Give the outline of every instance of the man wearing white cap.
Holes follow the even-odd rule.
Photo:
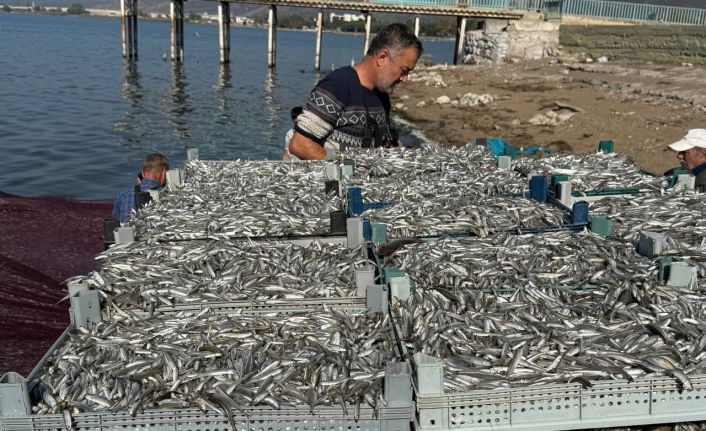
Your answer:
[[[706,129],[691,129],[681,140],[669,145],[669,148],[677,152],[677,156],[682,166],[687,168],[695,177],[695,189],[698,191],[706,191]]]

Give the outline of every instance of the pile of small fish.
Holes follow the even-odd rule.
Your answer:
[[[101,269],[93,272],[86,277],[76,277],[76,282],[85,279],[90,287],[97,290],[113,305],[121,309],[134,308],[151,311],[156,307],[179,304],[221,301],[284,299],[320,297],[341,297],[356,296],[355,269],[374,264],[362,256],[361,248],[351,249],[344,245],[315,242],[305,246],[282,242],[224,241],[195,241],[147,244],[139,242],[113,247],[97,257],[103,262]]]
[[[469,145],[461,147],[441,147],[437,145],[427,143],[413,150],[401,149],[394,149],[390,150],[378,148],[362,150],[352,148],[340,155],[341,159],[352,159],[355,164],[354,177],[358,179],[382,179],[399,175],[410,176],[416,174],[439,172],[445,169],[449,169],[451,173],[456,170],[472,170],[477,164],[497,165],[492,156],[482,147]]]
[[[511,295],[505,296],[473,290],[438,287],[418,287],[409,300],[396,302],[395,310],[403,341],[410,354],[421,352],[443,359],[444,368],[444,390],[450,392],[557,383],[577,382],[587,388],[596,380],[625,379],[631,381],[638,378],[672,376],[682,389],[693,389],[688,375],[706,373],[706,296],[686,289],[658,286],[646,281],[635,280],[621,286],[590,290],[570,289],[563,287],[530,287],[516,282],[517,289]]]
[[[300,180],[305,183],[309,183],[308,178],[322,183],[325,170],[323,162],[282,163],[278,162],[238,160],[234,161],[205,161],[195,160],[186,162],[184,169],[186,180],[189,184],[199,185],[205,188],[217,186],[224,184],[235,187],[248,182],[252,187],[264,188],[273,183],[283,183],[294,185]]]
[[[135,413],[152,408],[179,408],[198,407],[205,412],[212,411],[228,417],[232,428],[234,411],[247,416],[247,406],[266,405],[277,409],[281,406],[305,406],[313,413],[317,406],[340,406],[345,413],[359,417],[361,406],[370,405],[375,413],[384,402],[382,392],[386,365],[396,360],[396,350],[388,317],[380,313],[343,311],[334,309],[287,316],[213,316],[207,309],[196,315],[152,318],[133,321],[122,319],[101,322],[90,329],[82,328],[58,349],[39,378],[44,388],[43,402],[34,407],[36,413],[107,411]]]
[[[594,202],[591,207],[591,214],[608,216],[613,221],[612,235],[634,242],[638,240],[641,232],[653,232],[666,234],[678,244],[676,248],[686,251],[695,251],[706,252],[706,201],[702,194],[690,193],[684,193],[679,190],[672,190],[662,194],[643,193],[624,198],[607,198]]]
[[[504,231],[536,227],[554,226],[566,223],[566,213],[557,207],[523,198],[486,197],[482,198],[445,196],[437,196],[435,200],[396,203],[380,209],[369,209],[361,215],[374,222],[386,224],[388,236],[394,238],[413,236],[438,235],[463,231],[482,237]]]
[[[319,163],[308,163],[294,164],[258,162],[192,162],[186,165],[186,182],[180,189],[161,194],[159,204],[148,204],[133,217],[132,223],[139,238],[153,238],[162,240],[326,234],[330,231],[330,212],[341,208],[340,197],[324,194],[324,166]]]
[[[407,355],[421,352],[444,360],[445,392],[570,382],[589,386],[597,380],[671,376],[684,389],[692,389],[693,374],[706,373],[706,297],[702,292],[659,285],[657,263],[635,253],[634,241],[641,230],[664,232],[679,255],[696,263],[701,279],[706,275],[706,204],[695,195],[663,191],[664,181],[641,173],[629,159],[612,154],[521,159],[516,170],[501,170],[484,147],[443,148],[426,144],[417,150],[351,150],[340,157],[355,160],[354,175],[340,179],[343,186],[361,186],[365,202],[392,202],[388,207],[367,210],[362,216],[386,225],[389,238],[400,238],[403,249],[389,246],[382,263],[404,270],[416,287],[408,300],[394,302],[392,309]],[[162,194],[159,202],[146,205],[130,220],[139,242],[116,245],[98,256],[101,269],[70,281],[84,281],[101,295],[103,321],[70,333],[67,341],[58,347],[39,376],[44,391],[35,413],[63,413],[69,429],[72,415],[81,412],[126,412],[133,415],[152,408],[195,409],[224,415],[235,430],[234,414],[247,416],[254,406],[297,407],[312,414],[326,406],[340,406],[342,414],[359,419],[363,408],[377,413],[384,404],[383,385],[386,368],[400,359],[389,315],[379,312],[348,310],[320,304],[306,312],[277,309],[275,305],[302,298],[339,298],[356,297],[355,270],[373,265],[360,248],[315,241],[306,246],[274,241],[237,240],[233,237],[278,237],[329,234],[331,211],[342,209],[342,198],[324,192],[325,163],[210,162],[192,161],[185,166],[186,184]],[[566,224],[568,213],[557,207],[517,196],[527,189],[525,173],[569,173],[576,191],[637,187],[648,192],[625,199],[610,199],[593,203],[593,214],[608,214],[615,223],[615,238],[603,238],[588,232],[558,232],[532,235],[520,234],[522,229]],[[218,302],[250,301],[255,307],[235,306],[228,316],[217,313]],[[460,231],[477,237],[449,239]],[[440,236],[425,242],[416,236]],[[276,304],[264,313],[260,304]]]
[[[657,280],[657,267],[652,261],[637,254],[632,244],[604,238],[590,233],[557,232],[544,234],[524,235],[503,234],[486,239],[463,238],[459,239],[445,239],[410,245],[397,251],[389,263],[405,271],[419,287],[480,290],[497,290],[522,286],[536,287],[549,286],[580,287],[593,285],[617,288],[639,281]]]
[[[629,157],[612,153],[601,153],[582,155],[568,155],[564,154],[540,158],[522,158],[515,162],[515,169],[526,174],[539,174],[548,176],[554,173],[569,174],[572,185],[572,191],[585,191],[621,188],[636,188],[657,191],[665,187],[667,183],[663,177],[657,177],[644,173]]]
[[[373,202],[390,201],[401,202],[426,202],[430,200],[442,200],[451,197],[473,196],[478,197],[520,193],[526,190],[526,179],[516,172],[508,170],[498,170],[496,161],[483,147],[470,145],[456,148],[444,148],[434,145],[427,145],[413,151],[403,150],[396,151],[374,150],[363,152],[352,152],[348,154],[355,159],[355,168],[353,178],[343,179],[343,186],[357,186],[362,188],[364,201]]]

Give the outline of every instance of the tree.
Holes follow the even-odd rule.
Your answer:
[[[340,20],[332,21],[324,21],[324,28],[330,30],[340,31],[347,32],[364,32],[365,28],[365,21],[354,21],[348,22]],[[373,22],[377,21],[373,16]]]
[[[309,18],[304,17],[300,15],[290,15],[279,19],[278,24],[279,28],[286,28],[299,29],[305,26],[312,26],[313,21]]]
[[[268,12],[266,11],[258,11],[252,14],[251,13],[251,17],[256,23],[257,24],[265,24],[267,23],[269,18],[268,16]]]
[[[83,5],[76,3],[71,5],[67,9],[66,13],[70,15],[87,15],[89,14],[87,10],[85,9]]]
[[[6,12],[10,12],[13,10],[7,5],[3,5],[2,7],[2,11]]]

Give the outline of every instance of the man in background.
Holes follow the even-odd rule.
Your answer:
[[[701,192],[706,191],[706,129],[691,129],[681,140],[669,145],[669,148],[677,152],[677,157],[682,167],[689,169],[690,173],[695,176],[695,190]]]
[[[393,134],[390,122],[390,95],[396,85],[407,81],[423,50],[421,42],[407,26],[397,23],[385,27],[373,39],[363,60],[354,66],[337,69],[320,81],[312,91],[303,113],[297,120],[294,135],[289,147],[289,152],[302,159],[321,160],[325,158],[326,149],[342,150],[349,147],[395,147],[399,145]]]
[[[139,185],[129,187],[119,192],[114,201],[113,206],[112,217],[122,224],[129,219],[131,212],[136,206],[136,191],[147,192],[151,190],[161,190],[166,184],[166,174],[170,164],[164,155],[157,153],[151,153],[146,156],[143,162],[140,174],[142,178]]]

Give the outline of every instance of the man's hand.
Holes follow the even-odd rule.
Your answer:
[[[326,153],[323,147],[314,141],[296,132],[295,132],[289,145],[289,152],[303,160],[325,160]]]

